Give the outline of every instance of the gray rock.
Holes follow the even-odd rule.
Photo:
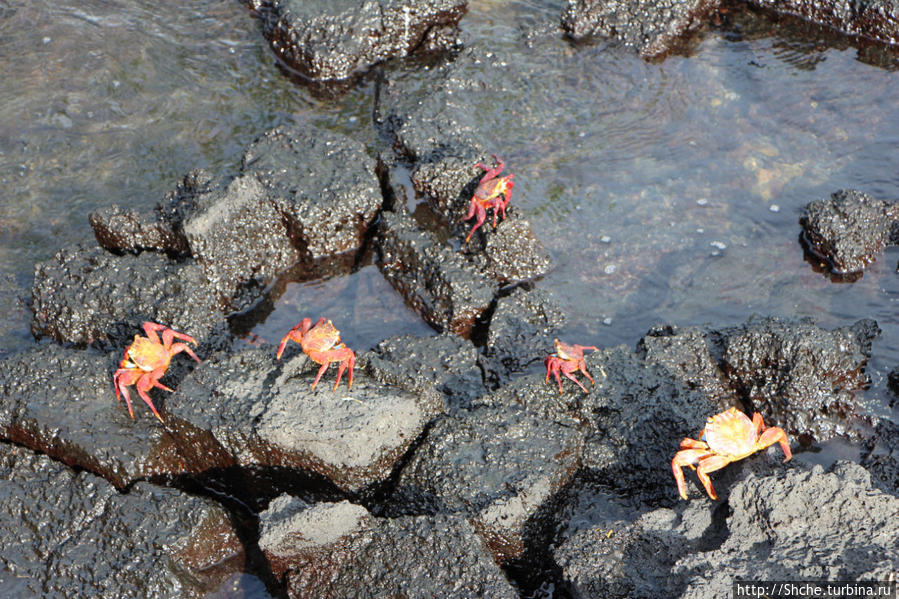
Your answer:
[[[382,383],[397,386],[414,392],[422,396],[434,395],[434,401],[449,408],[467,407],[471,402],[485,392],[481,371],[478,365],[478,352],[470,341],[449,333],[444,333],[435,337],[416,337],[405,335],[384,340],[373,350],[360,357],[359,361],[373,377]]]
[[[617,2],[609,0],[569,0],[562,16],[562,26],[574,40],[594,36],[613,37],[636,49],[645,59],[666,54],[689,32],[699,28],[707,16],[719,6],[719,0],[632,0],[628,2]]]
[[[899,496],[899,425],[882,419],[876,426],[873,434],[865,442],[862,454],[861,464],[871,473],[873,483],[884,492]]]
[[[200,448],[185,465],[188,470],[200,472],[210,468],[237,465],[244,467],[280,467],[297,469],[325,477],[343,491],[356,492],[387,478],[396,462],[442,407],[401,389],[381,384],[360,369],[356,370],[352,389],[348,389],[346,374],[337,390],[332,390],[337,365],[333,363],[314,391],[309,389],[319,367],[302,355],[286,351],[282,362],[277,362],[272,348],[248,350],[227,356],[217,355],[206,361],[182,381],[176,393],[169,398],[166,407],[173,435],[186,446]]]
[[[899,208],[895,204],[876,199],[858,190],[842,190],[832,194],[828,199],[817,200],[807,204],[800,220],[805,241],[810,251],[825,261],[835,273],[840,274],[859,272],[875,260],[877,255],[891,241],[893,230],[899,231]]]
[[[309,505],[288,496],[281,496],[272,502],[268,509],[260,515],[260,545],[277,577],[285,579],[289,598],[318,597],[325,599],[336,599],[344,597],[441,597],[456,598],[485,597],[514,598],[518,595],[497,566],[470,524],[461,517],[447,515],[404,517],[393,519],[374,518],[362,507],[346,502]]]
[[[899,5],[891,0],[868,0],[856,2],[837,2],[833,1],[823,2],[808,0],[750,0],[752,4],[799,16],[805,19],[831,27],[848,34],[861,36],[895,45],[899,43]]]
[[[473,409],[437,419],[410,460],[402,469],[388,509],[392,513],[461,513],[467,515],[498,561],[503,562],[521,557],[527,548],[529,538],[540,538],[551,525],[550,516],[557,503],[557,494],[571,479],[578,468],[582,435],[574,428],[514,405],[481,405]]]
[[[343,79],[389,57],[409,55],[419,49],[448,49],[456,44],[456,25],[467,9],[467,2],[460,0],[425,0],[413,2],[406,0],[342,0],[338,2],[285,0],[248,0],[249,4],[262,14],[264,24],[263,32],[277,54],[293,68],[314,80]]]
[[[117,403],[112,381],[121,354],[105,355],[97,352],[62,348],[55,344],[45,344],[0,360],[0,436],[102,476],[119,488],[124,488],[138,480],[162,474],[179,473],[183,453],[133,390],[131,396],[136,418],[131,419],[124,403]],[[150,396],[165,418],[163,391],[152,390]],[[162,383],[174,388],[180,380],[177,375],[168,374],[162,378]],[[173,362],[174,367],[179,360],[192,363],[191,359],[178,357]]]
[[[857,419],[862,416],[853,392],[870,383],[863,369],[871,353],[871,342],[881,333],[875,322],[869,319],[861,320],[850,327],[843,327],[829,331],[819,328],[809,320],[789,321],[773,318],[752,318],[743,326],[722,330],[723,344],[722,364],[730,382],[754,411],[761,412],[767,424],[780,426],[790,434],[807,434],[821,441],[836,435],[858,436]]]
[[[380,268],[385,277],[404,297],[409,305],[434,327],[468,337],[475,323],[490,307],[498,288],[496,281],[479,272],[449,247],[439,243],[431,234],[420,229],[409,215],[389,212],[383,212],[379,229]]]
[[[137,255],[116,256],[101,249],[76,246],[59,250],[52,259],[36,265],[32,292],[34,317],[30,328],[36,336],[48,336],[65,343],[88,344],[98,340],[106,340],[123,347],[132,341],[144,321],[155,321],[194,337],[202,344],[222,345],[228,335],[223,308],[216,299],[216,295],[198,264],[173,262],[161,254],[147,252]]]
[[[110,251],[139,253],[144,250],[152,250],[184,255],[189,253],[186,240],[174,231],[171,224],[163,219],[159,213],[151,215],[135,210],[123,210],[117,205],[112,205],[89,214],[89,220],[98,243]]]
[[[76,473],[57,462],[18,447],[0,444],[0,491],[4,524],[0,533],[3,550],[0,559],[0,595],[7,597],[175,597],[200,598],[219,587],[228,576],[243,569],[243,547],[233,528],[228,514],[209,500],[192,497],[175,490],[139,483],[122,495],[106,482],[90,473]]]
[[[243,158],[243,172],[256,174],[268,193],[269,197],[286,222],[288,231],[296,246],[312,261],[357,250],[362,246],[366,232],[376,217],[383,200],[375,170],[375,161],[366,153],[364,145],[345,136],[315,127],[292,127],[282,126],[267,132],[248,148]]]

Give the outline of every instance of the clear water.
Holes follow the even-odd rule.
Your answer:
[[[886,374],[899,363],[899,249],[888,249],[855,283],[836,283],[811,269],[798,242],[800,209],[808,202],[842,188],[858,188],[882,199],[899,201],[899,74],[895,55],[873,48],[858,48],[818,28],[773,22],[739,12],[725,15],[725,26],[704,32],[687,55],[647,64],[630,51],[604,42],[570,45],[557,38],[535,42],[566,48],[550,89],[540,80],[528,81],[477,106],[487,143],[493,145],[516,176],[515,201],[558,264],[539,285],[553,288],[568,314],[570,339],[597,345],[633,344],[655,323],[727,325],[743,323],[750,314],[811,317],[824,327],[845,326],[863,317],[875,318],[882,329],[869,368],[874,384],[863,398],[870,413],[899,420],[895,400],[885,388]],[[278,124],[311,122],[347,133],[376,151],[381,141],[370,124],[375,90],[371,77],[338,94],[323,95],[292,81],[277,64],[249,11],[238,0],[0,1],[0,212],[0,356],[32,345],[27,304],[34,263],[48,258],[62,245],[94,241],[86,215],[111,203],[129,207],[151,206],[188,170],[201,166],[217,173],[234,171],[246,144]],[[361,352],[398,332],[431,333],[369,264],[354,274],[283,286],[263,320],[248,331],[247,342],[275,342],[303,316],[328,312],[350,346]],[[471,43],[487,40],[527,61],[531,55],[521,40],[557,24],[562,2],[498,1],[473,2],[463,22],[463,36]],[[234,583],[249,596],[258,596],[251,581]]]

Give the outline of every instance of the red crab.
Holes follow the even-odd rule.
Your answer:
[[[513,178],[515,174],[499,177],[497,176],[504,168],[504,161],[493,155],[494,160],[498,163],[496,167],[492,168],[486,166],[479,162],[475,166],[486,171],[482,177],[472,197],[467,215],[461,220],[466,221],[476,216],[476,222],[466,238],[467,243],[475,231],[482,226],[486,219],[486,212],[487,208],[493,208],[493,227],[496,228],[498,214],[504,219],[506,209],[511,199],[511,193],[514,186]]]
[[[340,362],[337,377],[334,387],[336,391],[344,371],[348,368],[348,387],[352,388],[355,359],[355,353],[340,341],[340,333],[333,325],[331,321],[321,317],[315,325],[311,325],[311,318],[305,318],[281,340],[276,356],[279,361],[288,341],[292,340],[300,344],[304,353],[312,360],[321,366],[311,387],[314,390],[321,377],[332,362]]]
[[[573,381],[587,394],[587,388],[572,375],[579,370],[594,384],[593,379],[587,370],[583,354],[583,350],[599,351],[596,346],[568,345],[556,339],[554,339],[555,352],[546,357],[544,362],[547,370],[545,383],[549,381],[550,374],[554,375],[559,385],[559,393],[563,392],[560,372]]]
[[[173,356],[183,351],[187,353],[200,364],[200,360],[185,343],[172,343],[175,338],[197,345],[196,341],[190,336],[177,332],[166,326],[150,322],[143,322],[146,338],[136,334],[134,340],[126,349],[118,370],[114,373],[114,384],[118,401],[124,396],[132,420],[134,416],[127,385],[136,385],[137,392],[161,423],[163,421],[147,393],[154,386],[171,392],[173,390],[158,382],[166,371]],[[162,341],[158,338],[157,332],[162,332]]]
[[[779,443],[785,455],[785,462],[790,460],[792,456],[785,430],[778,427],[765,427],[761,413],[755,412],[751,421],[742,411],[732,407],[727,410],[709,418],[699,440],[685,438],[681,443],[681,451],[677,452],[672,461],[672,469],[681,498],[687,499],[687,495],[682,467],[687,466],[696,469],[698,477],[711,499],[717,499],[708,473],[722,468],[732,462],[740,460],[775,443]]]

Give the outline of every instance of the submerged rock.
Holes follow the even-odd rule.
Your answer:
[[[569,0],[562,16],[562,26],[572,38],[578,40],[593,36],[613,37],[637,50],[643,57],[650,58],[668,53],[688,32],[698,29],[709,14],[718,8],[721,0],[634,0],[630,2],[611,2],[607,0]]]
[[[138,482],[124,495],[105,481],[89,473],[76,473],[60,463],[18,447],[0,443],[0,491],[4,524],[0,533],[0,543],[4,548],[0,557],[0,594],[6,597],[38,596],[79,597],[183,597],[200,599],[219,587],[228,576],[243,569],[244,549],[233,528],[228,514],[213,502],[169,489]]]
[[[450,48],[456,44],[456,25],[468,8],[465,0],[427,0],[412,2],[405,0],[343,0],[339,2],[286,0],[246,0],[263,17],[263,32],[277,54],[291,67],[314,80],[343,79],[389,57],[408,55],[420,49],[433,50]]]
[[[804,212],[800,219],[804,238],[810,251],[824,260],[835,273],[842,274],[859,272],[875,260],[877,255],[887,245],[899,239],[899,205],[876,199],[858,190],[842,190],[834,193],[827,199],[813,201],[806,205]]]
[[[461,598],[478,597],[514,598],[518,595],[497,566],[470,524],[462,517],[446,515],[407,517],[388,519],[372,517],[363,507],[346,502],[309,505],[285,495],[273,500],[268,509],[260,515],[260,547],[268,559],[275,576],[284,580],[290,598],[313,597],[323,598],[404,596]]]

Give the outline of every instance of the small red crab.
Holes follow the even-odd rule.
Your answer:
[[[709,418],[699,440],[685,438],[681,443],[681,451],[677,452],[672,461],[672,469],[681,497],[687,500],[687,496],[682,467],[687,466],[696,469],[698,477],[711,499],[717,499],[708,473],[722,468],[732,462],[740,460],[775,443],[779,443],[785,455],[785,462],[790,460],[792,456],[788,440],[785,431],[778,427],[765,427],[761,413],[755,412],[751,420],[734,406],[727,410]]]
[[[145,321],[142,325],[147,337],[135,335],[134,341],[126,349],[118,370],[114,373],[114,384],[118,401],[124,396],[132,420],[134,416],[127,386],[136,384],[137,392],[161,422],[163,421],[147,393],[154,386],[171,392],[173,390],[158,382],[166,371],[173,356],[183,351],[187,353],[200,364],[199,359],[185,343],[172,343],[175,338],[197,345],[192,337],[175,331],[163,325]],[[162,341],[158,338],[157,332],[162,332]]]
[[[545,383],[549,381],[550,374],[554,375],[559,385],[559,393],[563,392],[560,372],[573,381],[586,393],[589,391],[574,377],[573,373],[579,370],[594,384],[593,379],[587,370],[583,354],[583,350],[599,351],[596,346],[568,345],[556,339],[554,339],[555,352],[546,357],[544,362],[547,370]]]
[[[475,231],[482,226],[486,219],[486,212],[487,208],[493,208],[493,227],[496,228],[498,214],[504,219],[506,209],[511,199],[511,193],[514,186],[513,174],[498,178],[498,174],[504,169],[504,161],[493,155],[494,160],[498,163],[496,167],[492,168],[486,166],[479,162],[475,166],[486,171],[482,177],[472,197],[467,215],[461,220],[465,221],[477,216],[476,222],[466,238],[467,243]]]
[[[313,390],[326,370],[332,362],[340,362],[337,377],[334,387],[336,391],[344,371],[348,368],[348,387],[352,388],[355,359],[355,353],[340,341],[340,333],[333,325],[331,321],[321,317],[316,324],[312,326],[310,318],[305,318],[281,340],[276,356],[279,361],[289,339],[299,343],[303,351],[310,359],[321,366],[311,387]]]

